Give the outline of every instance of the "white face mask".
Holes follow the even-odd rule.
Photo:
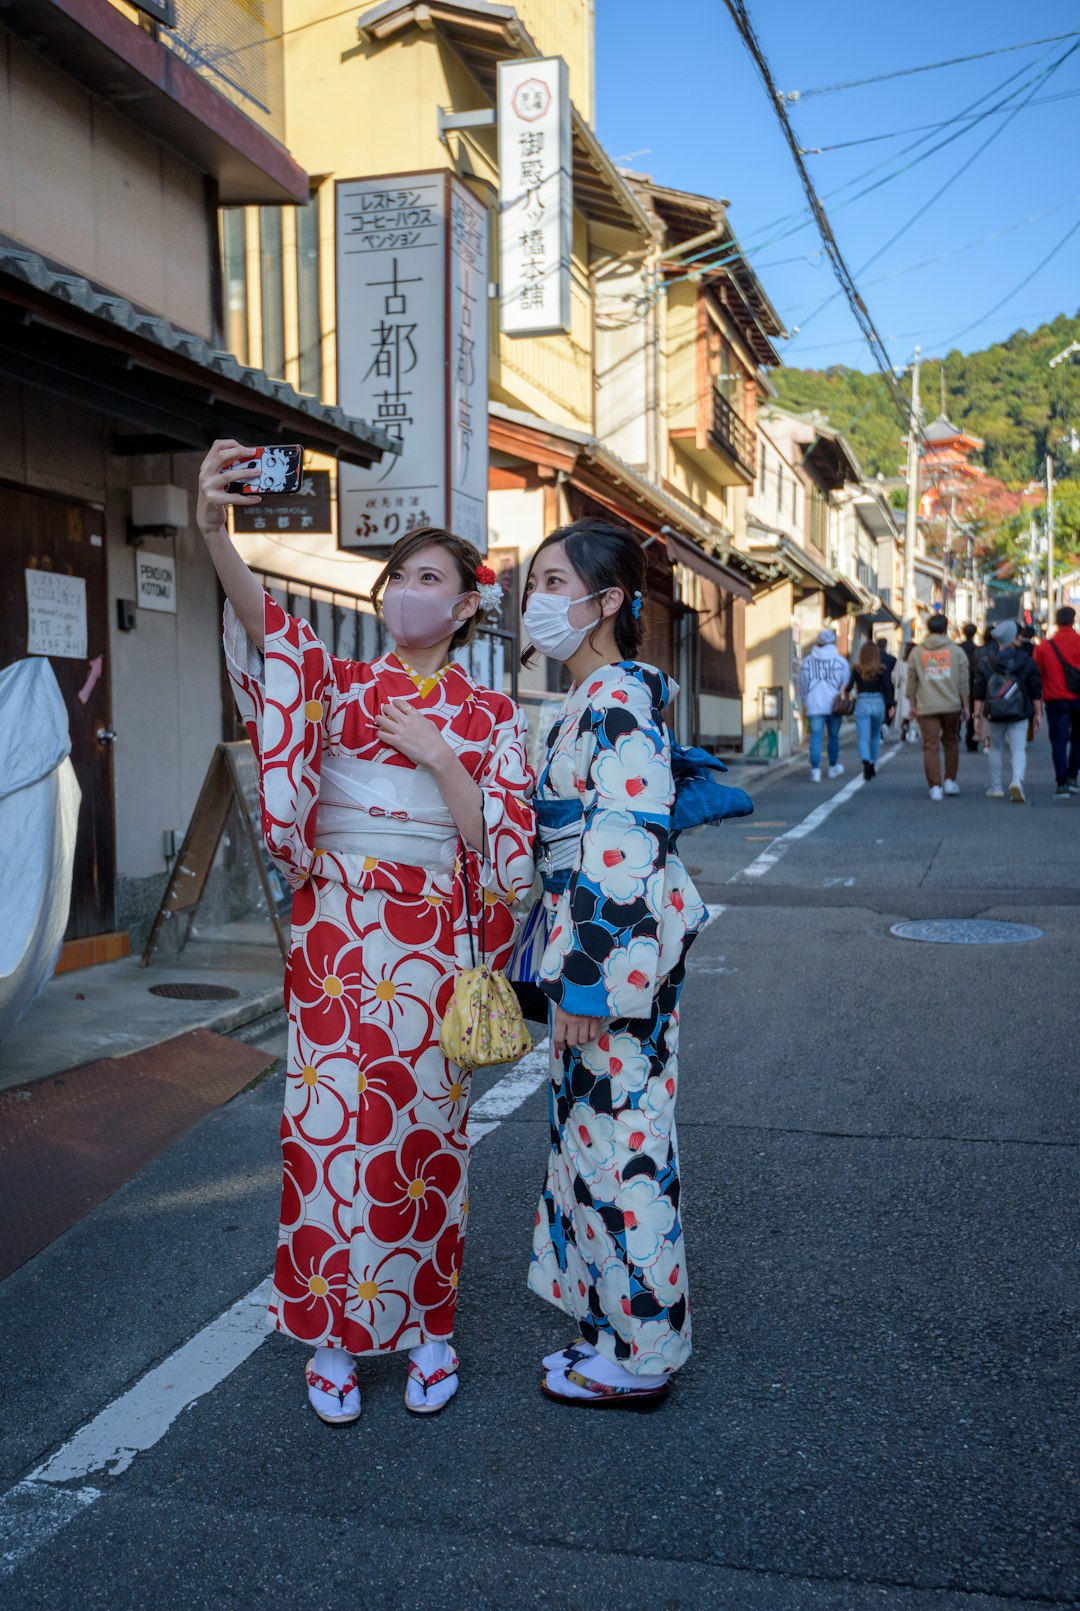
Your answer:
[[[565,661],[573,655],[583,642],[587,634],[602,618],[602,613],[582,628],[573,628],[568,621],[571,607],[601,596],[599,591],[576,600],[559,594],[542,594],[534,592],[527,602],[523,618],[526,631],[533,646],[546,656],[559,661]]]

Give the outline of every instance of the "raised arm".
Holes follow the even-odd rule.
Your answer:
[[[244,457],[254,451],[231,440],[218,440],[213,444],[200,468],[196,519],[224,591],[248,637],[261,652],[264,647],[264,593],[262,587],[233,545],[228,529],[227,507],[260,504],[259,495],[246,496],[225,491],[230,482],[242,478]]]

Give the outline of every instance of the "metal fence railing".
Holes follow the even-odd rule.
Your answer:
[[[256,570],[257,579],[288,613],[306,619],[325,646],[335,657],[368,661],[375,660],[393,647],[381,619],[375,614],[369,596]],[[519,663],[517,634],[484,622],[469,645],[452,656],[479,683],[517,697]]]

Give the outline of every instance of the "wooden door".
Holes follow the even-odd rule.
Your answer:
[[[84,578],[86,586],[87,641],[85,658],[49,657],[66,704],[72,745],[71,758],[82,793],[76,847],[67,940],[110,931],[114,928],[115,841],[106,560],[103,513],[84,505],[0,484],[0,667],[27,657],[28,611],[25,572],[33,568]],[[100,656],[100,673],[94,678],[94,663]]]

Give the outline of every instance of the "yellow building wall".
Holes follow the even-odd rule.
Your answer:
[[[695,429],[697,418],[697,348],[698,338],[697,287],[689,283],[673,284],[667,287],[664,348],[664,359],[666,370],[665,401],[665,422],[669,430]]]
[[[212,336],[211,286],[214,278],[211,233],[201,176],[9,36],[0,32],[0,232],[203,337]]]
[[[745,613],[746,659],[743,704],[744,749],[749,751],[766,727],[777,727],[781,758],[792,753],[792,681],[791,677],[793,590],[791,583],[784,583],[757,596]],[[762,722],[759,717],[758,689],[763,688],[782,688],[782,714],[779,722]]]
[[[516,11],[544,55],[561,55],[568,64],[572,97],[579,113],[592,125],[595,114],[595,0],[514,0]]]

